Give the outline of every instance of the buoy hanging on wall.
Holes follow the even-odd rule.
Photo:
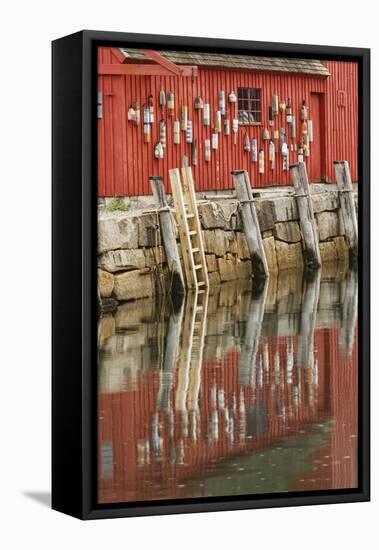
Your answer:
[[[249,137],[247,133],[245,133],[244,137],[243,148],[245,152],[250,152],[250,141]]]
[[[307,123],[308,131],[309,141],[312,142],[313,142],[313,124],[312,120],[308,120],[308,125]]]
[[[191,149],[191,157],[192,165],[197,165],[197,141],[195,138],[192,142]]]
[[[153,95],[150,94],[148,97],[148,106],[150,113],[150,123],[154,123],[154,100]]]
[[[301,107],[301,119],[302,121],[306,121],[308,118],[308,107],[306,104],[305,100],[303,99]]]
[[[290,126],[290,137],[292,138],[296,138],[296,119],[294,115],[292,115]]]
[[[166,146],[166,124],[165,120],[162,119],[159,124],[159,129],[160,141],[164,149]]]
[[[269,156],[270,166],[271,170],[274,170],[275,166],[275,145],[273,141],[270,141],[269,146]]]
[[[237,140],[237,136],[239,127],[239,123],[238,119],[233,119],[232,126],[232,128],[234,136],[234,144],[236,144]]]
[[[258,159],[258,172],[261,174],[265,173],[264,172],[264,151],[262,148],[259,150]]]
[[[222,126],[221,117],[221,111],[216,111],[215,120],[214,131],[220,133],[221,131],[221,124]]]
[[[161,88],[159,94],[159,103],[162,110],[163,111],[165,107],[166,103],[166,95],[164,90],[161,84]]]
[[[172,116],[174,114],[175,104],[175,99],[174,92],[170,91],[169,91],[167,95],[167,109],[168,115]]]
[[[272,111],[274,115],[277,115],[279,111],[279,99],[277,94],[274,94],[272,97]]]
[[[222,116],[226,115],[225,114],[226,109],[225,106],[225,92],[224,90],[220,90],[219,93],[219,110]]]
[[[281,152],[283,159],[283,170],[286,171],[289,169],[289,155],[288,146],[286,142],[284,142],[281,147]]]
[[[230,120],[228,119],[224,119],[224,134],[225,136],[229,136],[230,134]]]
[[[150,143],[151,139],[150,128],[150,124],[144,124],[144,143]]]
[[[211,144],[209,139],[205,139],[204,144],[204,157],[207,162],[211,160]]]
[[[298,162],[304,162],[303,149],[303,141],[302,139],[299,143],[297,150],[298,158]]]
[[[285,130],[284,128],[280,128],[279,134],[280,138],[280,146],[281,148],[284,142],[285,142],[286,134]]]
[[[235,103],[237,102],[237,98],[235,93],[232,89],[229,94],[228,99],[229,103]]]
[[[282,113],[284,113],[286,109],[286,103],[285,101],[281,101],[280,103],[279,101],[279,111]]]
[[[133,122],[135,121],[135,110],[131,104],[128,110],[128,114],[127,117],[128,121]]]
[[[135,115],[134,122],[135,126],[139,126],[141,117],[140,106],[138,101],[137,101],[132,105],[135,111]]]
[[[306,120],[305,119],[302,123],[302,135],[305,136],[308,134],[308,125]]]
[[[186,137],[186,143],[192,143],[193,137],[193,128],[192,121],[188,120],[187,122]]]
[[[305,157],[309,157],[310,155],[310,147],[309,136],[307,135],[305,136],[304,137],[304,143],[303,148]]]
[[[266,128],[265,127],[262,133],[262,139],[265,140],[269,140],[270,138],[270,133],[268,129]]]
[[[180,124],[179,120],[175,120],[173,124],[173,140],[174,144],[179,144],[180,142]]]
[[[269,126],[273,126],[274,124],[274,118],[273,107],[270,105],[268,109],[268,112]]]
[[[257,139],[255,138],[253,138],[251,143],[252,155],[252,162],[257,162],[258,160],[258,146]]]
[[[197,110],[202,110],[204,106],[202,98],[199,96],[198,95],[195,99],[194,104],[194,109]]]
[[[151,122],[151,115],[150,110],[148,106],[144,105],[143,110],[143,120],[144,124],[150,124]]]
[[[280,151],[279,150],[279,130],[275,129],[273,132],[273,136],[275,147],[276,152]]]
[[[212,136],[212,149],[218,149],[218,133],[213,133]]]
[[[164,149],[161,142],[159,141],[158,143],[157,141],[154,147],[154,155],[155,159],[163,159],[164,157]]]
[[[288,115],[292,115],[292,102],[290,97],[288,97],[286,103],[286,114]]]
[[[210,124],[210,105],[207,103],[204,104],[203,113],[203,122],[204,126],[209,126]]]
[[[181,108],[181,120],[180,124],[181,126],[181,130],[185,131],[187,129],[188,115],[188,107],[185,105],[184,104]]]

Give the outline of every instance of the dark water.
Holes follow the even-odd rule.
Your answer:
[[[341,273],[336,266],[328,266],[311,281],[303,279],[301,273],[283,273],[259,293],[247,281],[224,285],[208,294],[188,295],[182,307],[175,311],[170,303],[156,304],[151,299],[122,304],[115,313],[104,315],[99,325],[98,501],[102,503],[227,495],[256,494],[355,487],[357,483],[357,281],[355,272]]]

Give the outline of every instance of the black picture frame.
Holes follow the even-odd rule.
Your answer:
[[[83,519],[87,519],[292,506],[368,501],[370,497],[370,49],[277,43],[95,31],[86,30],[54,41],[52,45],[52,116],[53,243],[52,340],[52,506],[55,510]],[[303,57],[357,61],[359,69],[359,138],[358,149],[360,181],[359,204],[359,482],[359,488],[302,493],[289,493],[278,495],[229,497],[105,505],[96,504],[96,372],[96,242],[97,232],[96,207],[97,171],[96,154],[97,145],[96,124],[96,48],[102,45],[160,48],[188,48],[271,56]]]

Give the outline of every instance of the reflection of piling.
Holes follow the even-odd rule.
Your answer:
[[[358,250],[358,228],[356,212],[354,201],[353,190],[349,166],[348,161],[335,161],[334,165],[339,196],[341,212],[345,230],[345,236],[349,250],[349,257],[352,262],[356,261]]]
[[[350,270],[347,275],[347,278],[345,286],[345,293],[342,305],[342,309],[340,335],[340,346],[341,350],[350,355],[353,350],[355,335],[355,329],[357,317],[358,301],[357,271],[353,270]]]
[[[268,285],[268,281],[267,281],[262,292],[258,298],[251,300],[250,308],[247,319],[246,326],[245,341],[243,346],[242,344],[239,373],[239,384],[243,386],[255,385],[256,357],[260,341],[261,331],[263,319]]]
[[[304,287],[298,339],[297,360],[298,367],[309,368],[313,368],[314,342],[314,334],[316,322],[320,288],[321,270],[317,270],[312,277],[304,278],[305,288]]]
[[[298,163],[290,166],[291,174],[295,192],[296,201],[299,213],[300,223],[303,239],[304,252],[303,250],[306,267],[312,270],[321,267],[321,259],[319,247],[317,230],[313,210],[313,206],[306,169],[306,165],[302,162]]]
[[[254,277],[261,278],[267,278],[269,275],[268,265],[262,239],[257,215],[248,174],[245,170],[232,171],[233,182],[236,190],[236,194],[240,204],[242,220],[247,243],[252,262],[252,270]]]
[[[183,294],[185,291],[185,287],[184,278],[181,265],[178,248],[174,232],[170,211],[167,202],[162,178],[158,176],[150,176],[150,182],[155,200],[158,206],[159,222],[169,270],[171,278],[171,289],[174,294],[179,293]]]
[[[179,342],[182,323],[183,309],[183,304],[178,314],[171,312],[168,324],[165,346],[163,364],[160,374],[160,383],[157,401],[159,409],[163,411],[169,411],[170,407],[169,398],[170,400],[170,393],[173,383],[173,377],[178,358]]]

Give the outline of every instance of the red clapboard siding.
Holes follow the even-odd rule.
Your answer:
[[[173,145],[173,120],[180,120],[180,106],[188,105],[188,118],[193,121],[193,136],[197,141],[198,164],[193,169],[197,190],[226,189],[233,187],[230,172],[236,169],[247,169],[254,187],[267,186],[276,184],[287,185],[291,183],[289,171],[282,171],[282,156],[277,152],[274,171],[269,166],[269,141],[262,141],[262,129],[268,126],[268,108],[274,93],[283,101],[290,96],[297,124],[297,137],[287,139],[288,143],[295,145],[301,137],[300,105],[303,99],[311,106],[311,94],[320,94],[323,138],[315,133],[314,140],[320,143],[320,151],[322,171],[321,177],[334,182],[333,160],[349,160],[353,181],[358,178],[357,151],[357,65],[353,62],[324,62],[332,75],[326,78],[304,75],[269,73],[199,67],[198,77],[102,75],[98,77],[98,90],[103,92],[103,118],[98,120],[98,196],[131,196],[151,194],[149,175],[162,175],[169,191],[168,172],[170,168],[181,166],[181,158],[184,154],[191,158],[191,145],[185,143],[185,132],[181,132],[181,145]],[[236,146],[234,145],[232,131],[230,136],[219,135],[219,149],[211,151],[211,162],[204,162],[204,139],[211,139],[216,110],[218,110],[218,90],[225,90],[227,115],[229,119],[236,118],[233,105],[228,104],[227,96],[232,89],[237,93],[237,87],[261,87],[262,111],[262,126],[240,127]],[[151,128],[151,141],[148,145],[143,142],[143,122],[137,127],[127,121],[127,111],[132,101],[139,101],[141,109],[150,94],[154,97],[155,120]],[[265,150],[265,174],[258,174],[258,163],[252,163],[251,154],[243,152],[243,138],[246,131],[250,139],[257,137],[259,147]],[[162,113],[157,100],[161,84],[166,93],[172,90],[175,94],[175,116],[169,117],[166,110]],[[167,122],[165,159],[155,160],[153,152],[154,144],[159,138],[159,121],[163,117]],[[194,111],[194,100],[199,94],[205,103],[210,103],[211,125],[206,127],[202,122],[202,112]],[[99,48],[99,64],[119,63],[109,48]],[[284,127],[289,137],[289,130],[284,113],[275,116],[275,124],[270,131]],[[318,173],[312,167],[312,144],[311,155],[305,159],[309,173]],[[294,150],[290,155],[290,163],[297,161],[297,154]]]

